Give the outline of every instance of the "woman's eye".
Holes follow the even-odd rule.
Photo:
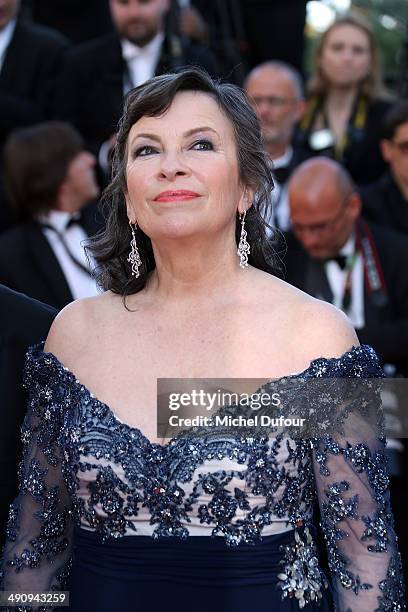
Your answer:
[[[147,145],[137,148],[134,152],[134,157],[137,157],[150,155],[156,152],[156,149],[151,146]]]
[[[194,150],[203,151],[209,151],[214,149],[213,145],[210,141],[206,140],[202,140],[195,142],[192,147]]]

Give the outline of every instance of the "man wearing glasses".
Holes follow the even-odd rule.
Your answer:
[[[392,228],[407,235],[408,231],[408,100],[403,100],[395,104],[387,113],[384,124],[384,137],[381,143],[381,149],[384,158],[389,165],[389,170],[377,181],[361,189],[361,196],[363,204],[363,214],[367,219]]]
[[[302,117],[305,110],[302,81],[300,74],[290,65],[277,61],[270,61],[259,65],[250,72],[244,85],[247,94],[252,103],[260,121],[264,146],[272,162],[275,181],[275,189],[272,195],[272,211],[267,221],[285,232],[290,226],[290,221],[286,189],[287,181],[295,167],[305,159],[308,154],[293,147],[293,138],[296,127]]]
[[[374,347],[382,362],[400,374],[408,375],[408,274],[401,272],[401,266],[408,262],[408,244],[404,237],[392,230],[365,221],[361,216],[361,200],[348,174],[340,164],[327,158],[317,157],[302,163],[293,173],[288,186],[289,203],[293,230],[287,234],[286,280],[315,297],[328,301],[344,311],[351,319],[361,343],[367,343]]]

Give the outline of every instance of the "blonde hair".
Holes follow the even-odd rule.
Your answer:
[[[365,95],[371,100],[383,96],[387,93],[383,82],[379,50],[374,33],[370,24],[361,14],[350,13],[336,19],[322,35],[316,47],[314,58],[314,70],[308,84],[307,89],[309,96],[320,96],[325,95],[330,87],[330,83],[324,73],[319,64],[321,59],[324,47],[331,32],[336,28],[340,26],[349,25],[357,28],[365,33],[368,38],[371,56],[370,69],[367,75],[361,83],[361,93]]]

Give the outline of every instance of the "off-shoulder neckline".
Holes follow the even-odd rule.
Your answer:
[[[157,442],[153,442],[143,433],[141,429],[130,425],[121,420],[110,406],[96,397],[88,387],[81,382],[71,370],[64,365],[54,353],[44,351],[45,341],[39,343],[30,347],[27,352],[27,359],[50,359],[60,372],[64,374],[70,382],[73,382],[80,386],[82,391],[96,404],[100,406],[113,422],[130,432],[134,432],[149,445],[153,448],[166,448],[177,438],[171,438],[164,444]],[[381,370],[376,353],[370,345],[354,345],[338,357],[320,357],[314,358],[306,368],[300,372],[286,375],[276,378],[270,378],[258,388],[255,392],[263,390],[268,384],[277,383],[281,381],[288,381],[306,376],[322,365],[328,368],[336,364],[341,367],[343,363],[355,357],[369,356],[371,360],[374,360],[376,366]]]

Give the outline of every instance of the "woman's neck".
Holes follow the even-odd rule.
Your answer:
[[[348,124],[352,115],[353,109],[358,92],[357,88],[332,88],[328,93],[325,102],[325,112],[328,123],[337,143],[341,142],[347,130]]]
[[[358,89],[355,87],[346,87],[340,88],[332,87],[327,93],[325,102],[326,108],[335,111],[345,112],[347,108],[350,114],[351,114],[355,101],[358,95]]]
[[[237,282],[247,270],[242,270],[239,266],[239,259],[236,252],[235,236],[231,236],[229,240],[219,241],[212,239],[203,239],[199,241],[192,239],[162,241],[158,244],[153,244],[156,267],[151,276],[146,289],[155,299],[159,297],[166,300],[185,301],[201,299],[206,300],[229,291]]]

